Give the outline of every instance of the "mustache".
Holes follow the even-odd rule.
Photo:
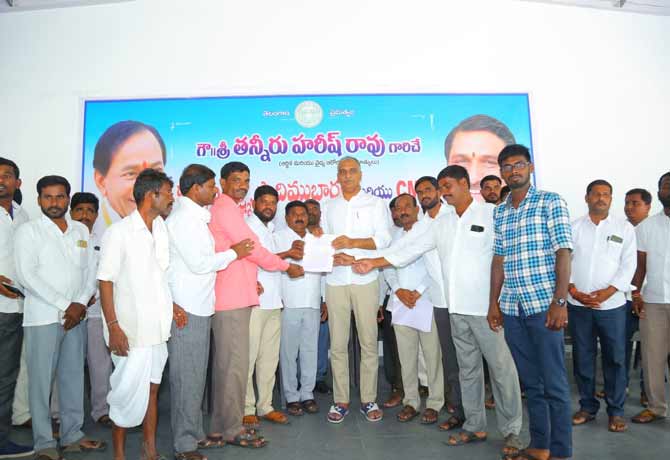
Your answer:
[[[409,216],[409,214],[403,213],[405,214],[401,214],[400,217],[401,218],[408,218]]]

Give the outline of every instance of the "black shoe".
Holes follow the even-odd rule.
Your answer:
[[[330,394],[332,393],[332,389],[323,381],[319,381],[317,382],[316,382],[314,390],[319,393],[324,394]]]

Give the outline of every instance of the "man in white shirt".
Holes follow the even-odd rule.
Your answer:
[[[94,258],[87,226],[66,218],[70,197],[70,184],[62,176],[46,176],[37,181],[38,203],[42,211],[41,216],[21,226],[16,232],[14,253],[18,280],[25,290],[24,328],[29,378],[29,394],[34,444],[38,458],[53,459],[61,458],[52,431],[49,401],[54,375],[57,380],[60,421],[60,444],[65,452],[78,452],[84,450],[103,450],[106,443],[85,438],[82,429],[84,414],[83,400],[84,382],[84,363],[86,323],[81,324],[86,315],[86,305],[95,293],[95,276],[89,270]]]
[[[8,438],[12,422],[12,405],[20,367],[23,337],[23,299],[21,294],[8,288],[20,289],[16,275],[14,260],[14,234],[17,227],[29,220],[27,213],[13,199],[21,184],[19,168],[12,160],[0,157],[0,367],[2,371],[0,378],[0,456],[28,456],[33,454],[33,447],[17,445]],[[22,419],[19,424],[27,421]]]
[[[174,319],[168,344],[170,377],[171,419],[175,457],[179,460],[200,460],[207,459],[196,449],[217,447],[221,445],[206,439],[203,427],[202,403],[206,380],[210,346],[211,319],[214,312],[214,285],[217,271],[225,269],[233,260],[247,256],[253,248],[252,240],[245,240],[220,253],[215,253],[214,240],[207,225],[211,217],[207,206],[212,204],[218,192],[215,181],[215,172],[203,165],[191,164],[184,169],[179,180],[181,195],[166,221],[170,242],[169,284],[173,300]]]
[[[670,338],[670,172],[666,172],[660,178],[658,184],[658,197],[663,207],[662,211],[646,219],[636,227],[637,243],[637,268],[632,283],[639,290],[633,291],[633,308],[640,318],[640,328],[642,348],[642,362],[645,379],[645,387],[649,403],[649,407],[632,418],[634,423],[649,423],[667,417],[667,404],[665,394],[665,377]],[[640,293],[639,286],[643,286]]]
[[[104,234],[98,272],[99,287],[104,323],[104,332],[115,367],[110,380],[111,390],[107,398],[110,408],[110,417],[114,423],[113,436],[114,458],[125,458],[126,429],[143,424],[142,458],[158,459],[155,442],[157,419],[157,395],[168,353],[166,343],[170,336],[170,329],[173,317],[173,305],[168,283],[169,239],[167,228],[161,216],[169,213],[173,204],[172,182],[164,173],[151,169],[145,169],[138,175],[133,188],[133,196],[138,208],[128,216],[108,228]]]
[[[625,293],[629,291],[636,264],[636,244],[634,228],[627,220],[608,215],[612,199],[612,185],[606,181],[598,179],[587,185],[585,200],[588,207],[588,214],[572,222],[572,236],[574,249],[571,256],[571,278],[568,301],[569,329],[573,342],[574,373],[580,396],[580,408],[573,416],[572,425],[581,425],[594,420],[600,404],[596,396],[596,371],[597,341],[600,340],[608,417],[610,432],[624,432],[627,428],[623,415],[626,392],[626,370],[625,366],[626,324]]]
[[[249,427],[257,427],[262,419],[279,424],[288,424],[288,418],[285,413],[274,409],[272,405],[272,396],[279,357],[281,330],[281,271],[267,271],[258,267],[258,282],[262,291],[259,298],[260,305],[251,310],[249,330],[249,365],[243,424]],[[278,198],[278,193],[271,185],[261,185],[254,191],[254,213],[245,220],[263,246],[271,252],[277,253],[274,235],[274,225],[272,221],[276,214]],[[290,257],[295,260],[301,260],[303,243],[298,240],[291,251],[276,254],[283,259]],[[254,373],[258,395],[257,399],[254,390],[253,379]]]
[[[438,414],[445,402],[442,358],[437,327],[433,317],[430,331],[426,332],[394,322],[393,327],[396,336],[404,389],[403,408],[396,417],[399,422],[408,422],[416,416],[421,403],[418,386],[419,345],[423,351],[427,375],[428,396],[421,422],[425,424],[437,423]],[[432,307],[440,297],[440,286],[430,276],[424,259],[420,257],[401,268],[384,268],[385,279],[391,288],[392,297],[386,310],[392,311],[396,308],[413,309],[421,296],[430,301],[432,318]],[[407,193],[396,197],[395,207],[402,225],[402,231],[395,234],[389,252],[398,245],[402,245],[404,240],[411,238],[410,234],[413,228],[423,226],[417,223],[419,209],[415,198]],[[397,299],[403,306],[395,307]]]
[[[426,251],[436,249],[441,263],[445,299],[449,309],[450,323],[459,366],[459,373],[465,417],[462,432],[449,438],[447,445],[454,446],[487,439],[486,410],[484,406],[484,381],[482,355],[486,358],[489,366],[496,402],[498,427],[505,438],[503,453],[507,455],[515,455],[522,446],[518,436],[522,425],[522,408],[518,376],[511,353],[505,341],[504,333],[491,331],[487,321],[490,271],[486,271],[493,257],[493,205],[476,201],[471,196],[468,172],[462,166],[452,165],[442,170],[437,178],[444,198],[453,207],[429,224],[426,231],[407,242],[404,246],[384,252],[384,258],[356,262],[355,269],[361,271],[390,264],[397,266],[404,266]]]
[[[317,371],[317,348],[319,335],[320,313],[322,294],[322,274],[306,272],[303,277],[292,279],[285,274],[281,274],[281,296],[284,306],[281,323],[280,366],[283,390],[287,403],[287,411],[290,415],[299,416],[306,412],[310,414],[316,413],[319,409],[313,395]],[[307,207],[302,201],[290,201],[285,208],[285,218],[288,227],[275,233],[276,249],[281,252],[294,251],[294,241],[303,242],[307,232],[308,216]],[[299,260],[293,259],[293,263],[300,264]]]
[[[341,423],[349,411],[349,373],[348,348],[352,309],[354,314],[361,350],[360,395],[361,411],[369,422],[381,421],[383,414],[376,403],[378,370],[377,320],[379,288],[376,272],[363,275],[352,272],[351,265],[356,257],[363,257],[372,251],[386,247],[391,239],[388,227],[388,215],[385,203],[379,198],[361,191],[362,170],[359,161],[352,157],[344,157],[337,163],[337,177],[343,195],[327,202],[323,209],[323,231],[327,234],[339,235],[331,242],[336,251],[342,251],[335,255],[333,271],[326,276],[326,301],[330,318],[331,362],[334,384],[334,404],[329,411],[328,420],[332,423]]]
[[[321,308],[321,314],[319,332],[316,382],[314,390],[319,393],[326,394],[332,393],[332,389],[326,382],[326,376],[328,372],[329,364],[329,359],[328,354],[330,346],[327,307],[322,297]],[[310,232],[317,229],[321,230],[321,206],[319,201],[313,199],[309,199],[304,202],[307,208],[308,214],[308,225],[307,227]],[[324,277],[321,282],[324,282]]]
[[[113,369],[110,353],[104,340],[101,309],[100,304],[99,293],[96,292],[95,296],[89,302],[87,312],[87,351],[86,356],[89,372],[91,391],[91,416],[93,420],[107,427],[111,427],[111,420],[109,416],[109,407],[106,398],[110,390],[109,380]],[[91,248],[94,254],[89,270],[92,276],[97,277],[100,249],[100,238],[93,229],[98,216],[99,204],[98,198],[90,192],[78,192],[73,195],[71,202],[70,218],[87,226],[90,232]]]
[[[449,312],[444,294],[444,284],[441,263],[437,251],[428,251],[423,256],[431,274],[440,287],[440,294],[436,301],[434,314],[442,352],[442,365],[444,374],[445,398],[448,410],[453,415],[440,425],[441,430],[450,430],[462,426],[465,419],[459,377],[459,367],[452,335]],[[415,182],[415,189],[424,211],[421,222],[426,225],[449,211],[450,207],[443,203],[438,179],[426,175]],[[444,182],[444,176],[440,179]]]
[[[651,207],[652,198],[651,194],[648,190],[641,188],[634,188],[626,192],[625,199],[624,212],[629,222],[635,227],[648,217]],[[632,339],[635,333],[639,331],[639,318],[633,309],[631,291],[626,292],[626,307],[627,311],[626,318],[626,355],[625,359],[626,377],[626,387],[629,388],[633,343]],[[644,388],[644,374],[640,366],[640,404],[645,407],[648,405],[647,397]],[[640,353],[639,346],[637,352]]]

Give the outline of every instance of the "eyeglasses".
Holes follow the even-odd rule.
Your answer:
[[[524,169],[531,164],[529,163],[531,162],[517,162],[515,163],[510,165],[510,164],[505,165],[500,168],[502,172],[508,173],[514,171],[512,170],[516,171]]]

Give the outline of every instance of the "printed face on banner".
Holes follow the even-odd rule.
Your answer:
[[[96,170],[94,174],[94,180],[99,192],[116,214],[122,218],[132,213],[136,208],[132,191],[135,180],[141,171],[148,168],[164,171],[164,167],[162,151],[157,139],[150,131],[141,131],[130,137],[113,152],[107,173],[103,174]]]
[[[246,215],[252,214],[254,190],[261,185],[272,185],[279,195],[275,224],[285,226],[284,207],[288,201],[312,199],[320,203],[359,190],[387,200],[404,193],[416,196],[415,181],[422,176],[435,176],[448,164],[460,164],[468,169],[474,194],[479,199],[479,181],[487,174],[500,175],[496,156],[505,145],[516,142],[532,148],[527,94],[384,94],[364,95],[263,96],[85,101],[83,156],[83,190],[96,193],[102,198],[101,217],[95,225],[106,225],[133,212],[132,186],[138,173],[147,166],[164,171],[177,183],[184,167],[192,163],[202,164],[217,172],[228,162],[237,161],[246,164],[252,172],[250,184],[222,184],[222,192],[234,197]],[[117,147],[106,174],[92,166],[96,144],[108,129],[124,121],[146,126]],[[359,161],[339,161],[348,155]],[[146,129],[156,129],[156,137]]]

